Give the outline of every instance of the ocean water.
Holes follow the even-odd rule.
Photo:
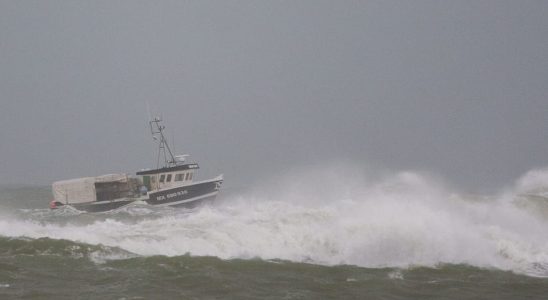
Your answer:
[[[294,171],[241,190],[224,189],[216,202],[194,209],[155,208],[142,204],[135,204],[112,212],[89,214],[66,208],[50,211],[47,206],[52,194],[49,187],[5,186],[0,188],[0,299],[548,299],[548,170],[532,170],[509,187],[491,195],[473,196],[458,192],[431,176],[414,172],[403,172],[373,176],[347,166]]]

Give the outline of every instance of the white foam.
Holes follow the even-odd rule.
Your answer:
[[[517,193],[524,193],[531,194],[529,193],[538,194],[544,194],[548,195],[548,168],[542,168],[540,169],[535,169],[528,172],[516,181],[515,190]]]
[[[548,222],[515,205],[504,196],[473,199],[446,191],[442,184],[423,175],[411,172],[402,172],[377,181],[367,180],[353,169],[351,178],[331,170],[324,172],[313,170],[294,174],[267,184],[266,188],[257,187],[252,193],[224,199],[221,205],[202,208],[192,213],[176,213],[130,223],[115,219],[117,215],[86,225],[59,225],[19,220],[0,220],[0,235],[59,238],[94,244],[114,246],[142,255],[209,255],[225,258],[245,258],[282,259],[327,264],[349,264],[368,267],[403,267],[415,265],[435,266],[441,263],[464,263],[482,267],[493,267],[538,276],[548,276]]]

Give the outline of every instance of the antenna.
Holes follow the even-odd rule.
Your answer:
[[[157,139],[157,138],[154,134],[152,128],[152,116],[150,108],[150,104],[148,100],[149,99],[145,99],[146,112],[145,119],[149,123],[152,134],[152,137],[155,142]],[[159,162],[160,156],[159,158],[160,153],[158,153],[157,166],[159,166]]]
[[[156,116],[153,120],[149,121],[150,129],[154,140],[159,140],[158,156],[157,161],[157,166],[159,169],[160,163],[160,157],[162,156],[164,159],[164,167],[169,167],[177,164],[177,161],[173,154],[165,137],[164,132],[165,126],[161,125],[162,119]]]
[[[174,152],[176,152],[176,148],[175,137],[173,130],[171,133],[172,144],[172,148]]]

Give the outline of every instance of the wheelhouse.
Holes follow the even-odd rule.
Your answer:
[[[142,176],[142,180],[143,184],[149,191],[158,190],[191,184],[193,182],[194,174],[199,167],[198,164],[193,163],[191,164],[185,164],[150,170],[145,170],[137,172],[136,175]]]

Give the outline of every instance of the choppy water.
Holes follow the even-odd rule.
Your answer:
[[[214,204],[192,210],[152,207],[138,204],[109,213],[87,214],[69,209],[49,210],[47,205],[51,197],[49,187],[0,187],[0,299],[343,299],[548,299],[548,200],[545,193],[548,183],[548,171],[533,171],[516,181],[515,185],[495,195],[476,197],[462,195],[429,177],[410,172],[404,172],[380,178],[369,177],[352,168],[331,168],[291,173],[241,192],[226,190]]]

